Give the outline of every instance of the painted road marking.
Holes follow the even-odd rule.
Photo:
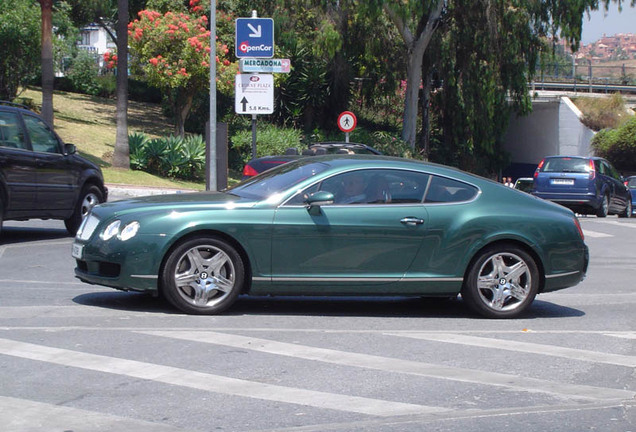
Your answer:
[[[422,414],[448,412],[447,408],[435,407],[336,394],[255,382],[149,363],[44,346],[5,339],[0,339],[0,354],[89,370],[126,376],[217,393],[299,405],[379,416],[388,416],[412,414]]]
[[[540,392],[563,397],[585,398],[589,400],[630,399],[635,396],[636,392],[624,390],[554,382],[533,378],[469,369],[457,368],[395,358],[385,357],[320,348],[243,336],[207,331],[142,331],[138,333],[202,343],[208,343],[315,361],[384,371],[388,372],[409,374],[491,386],[496,386],[530,392]]]
[[[590,362],[616,365],[636,368],[636,357],[624,355],[606,353],[541,344],[522,342],[504,339],[497,339],[447,333],[429,334],[421,332],[413,332],[411,333],[387,333],[387,335],[413,338],[416,339],[480,347],[551,356]]]

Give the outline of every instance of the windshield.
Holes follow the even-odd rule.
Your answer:
[[[305,159],[284,164],[272,169],[266,171],[256,176],[250,178],[232,187],[228,188],[225,192],[245,198],[259,200],[263,200],[284,192],[295,185],[326,170],[330,166],[324,163],[309,161]]]
[[[588,173],[590,170],[590,163],[588,159],[563,157],[565,158],[546,158],[543,166],[541,170],[543,172],[560,172],[583,173]]]
[[[636,189],[636,178],[630,178],[628,182],[628,187],[631,189]]]

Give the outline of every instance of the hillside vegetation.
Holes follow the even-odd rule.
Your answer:
[[[80,154],[101,165],[107,183],[131,184],[146,186],[204,189],[204,184],[170,180],[143,172],[117,169],[111,167],[111,159],[114,148],[116,132],[116,100],[75,93],[55,91],[53,99],[54,109],[54,129],[65,142],[75,144]],[[153,137],[168,136],[173,132],[173,126],[163,114],[160,105],[133,101],[129,101],[128,116],[129,133],[143,132]],[[37,110],[41,105],[41,91],[35,88],[26,90],[20,95],[20,99],[33,104]]]

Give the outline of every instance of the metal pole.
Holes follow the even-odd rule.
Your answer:
[[[209,175],[209,181],[206,185],[206,190],[217,191],[217,154],[216,150],[217,146],[217,142],[216,138],[217,132],[216,85],[216,0],[211,0],[210,17],[210,54],[209,58],[210,70],[210,95],[209,112],[209,142],[210,146],[209,151],[210,156],[208,169]]]
[[[251,122],[252,130],[252,158],[256,158],[257,156],[256,136],[257,128],[257,116],[256,114],[252,114],[252,124]]]

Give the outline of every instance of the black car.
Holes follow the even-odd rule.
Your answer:
[[[329,154],[368,154],[383,155],[380,151],[364,144],[354,143],[332,142],[315,143],[308,148],[300,151],[296,148],[291,148],[287,149],[284,155],[266,156],[253,159],[244,166],[243,173],[243,179],[249,178],[274,167],[302,157]]]
[[[564,156],[551,156],[543,159],[539,164],[534,175],[533,195],[555,202],[582,214],[595,214],[599,217],[605,217],[609,214],[616,214],[620,217],[631,217],[632,211],[631,195],[621,176],[611,163],[605,159],[598,157]]]
[[[63,219],[69,234],[75,234],[85,214],[95,205],[106,201],[108,192],[99,166],[78,155],[74,144],[65,144],[42,118],[24,106],[0,101],[0,232],[4,220],[25,220],[34,218],[47,219]]]

